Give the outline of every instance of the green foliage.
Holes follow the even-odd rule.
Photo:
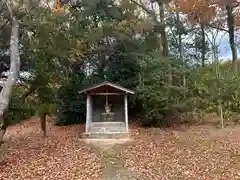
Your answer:
[[[216,64],[214,64],[206,68],[199,69],[193,72],[191,78],[189,82],[189,94],[194,94],[200,98],[204,98],[207,103],[205,107],[207,111],[215,111],[217,108],[219,100],[220,101],[223,107],[224,111],[239,112],[239,93],[240,89],[239,88],[240,83],[239,82],[240,79],[239,75],[233,72],[229,71],[227,66],[220,66]],[[219,78],[215,75],[219,73]]]
[[[139,80],[140,66],[137,55],[131,53],[131,51],[137,50],[135,49],[130,50],[122,44],[117,44],[118,47],[120,51],[113,54],[112,55],[109,59],[109,63],[107,68],[106,75],[108,81],[121,85],[126,88],[135,89],[137,85]]]
[[[22,120],[28,119],[29,118],[34,115],[35,115],[36,102],[34,102],[34,100],[30,98],[28,98],[24,101],[21,100],[21,96],[23,92],[24,88],[20,86],[17,86],[13,91],[13,92],[9,105],[6,118],[6,124],[10,125],[13,124],[20,122]]]
[[[163,110],[166,104],[166,92],[165,92],[159,87],[152,85],[148,85],[146,86],[138,87],[136,96],[138,101],[141,102],[141,107],[139,107],[142,113],[141,121],[142,125],[153,126],[160,126],[163,120],[163,114],[162,110]]]
[[[185,23],[180,23],[182,38],[182,43],[179,42],[179,33],[176,27],[175,14],[170,13],[164,24],[170,28],[167,34],[170,57],[162,57],[161,36],[162,27],[147,16],[143,16],[139,12],[136,4],[126,0],[118,1],[86,1],[78,2],[70,8],[70,13],[61,15],[52,13],[49,9],[38,8],[24,16],[21,22],[21,36],[22,52],[25,58],[29,60],[29,70],[32,77],[25,82],[29,86],[18,94],[14,94],[10,104],[8,116],[9,122],[18,119],[24,119],[37,111],[37,115],[46,120],[46,114],[51,115],[57,114],[57,124],[62,125],[85,122],[85,96],[77,92],[89,85],[107,80],[131,89],[137,93],[130,97],[129,110],[130,115],[139,117],[142,125],[155,126],[170,125],[175,119],[178,123],[187,122],[180,119],[181,114],[188,116],[191,112],[194,116],[200,112],[218,112],[219,104],[223,106],[224,117],[229,117],[239,112],[240,108],[240,97],[239,93],[240,81],[239,75],[232,73],[228,64],[218,66],[214,64],[204,67],[199,67],[202,55],[202,37],[197,26],[192,31],[184,32],[191,27],[185,27]],[[208,42],[205,43],[206,63],[210,51]],[[180,59],[180,44],[182,44],[183,55]],[[27,99],[23,104],[21,99]],[[32,35],[25,33],[31,31]]]
[[[179,78],[173,74],[177,74],[180,66],[178,64],[180,63],[175,59],[171,59],[171,61],[165,58],[158,58],[161,57],[157,54],[153,54],[147,57],[146,56],[142,59],[141,64],[140,82],[136,89],[137,94],[135,99],[137,107],[136,111],[140,112],[141,120],[142,125],[151,126],[159,126],[168,124],[168,119],[169,115],[173,113],[174,110],[173,105],[180,102],[183,98],[184,90],[181,86],[174,86],[173,84],[169,84],[168,79],[169,73],[169,66],[172,67],[171,75],[173,78],[173,82],[175,81],[179,83],[176,79]]]
[[[47,115],[52,116],[56,115],[57,111],[56,106],[55,104],[44,104],[44,103],[40,105],[37,110],[36,115],[40,117]]]
[[[83,85],[83,81],[84,75],[80,73],[73,75],[69,81],[70,82],[65,82],[59,90],[58,92],[57,105],[57,119],[56,124],[59,125],[63,125],[74,124],[78,123],[85,122],[85,111],[86,113],[85,106],[85,100],[86,102],[85,96],[78,93],[84,86]]]

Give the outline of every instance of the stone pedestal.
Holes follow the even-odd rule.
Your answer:
[[[101,118],[102,122],[114,122],[114,113],[111,112],[107,113],[106,112],[101,114]]]
[[[125,123],[123,122],[91,122],[93,123],[89,124],[89,132],[85,133],[82,134],[81,137],[86,138],[94,138],[98,139],[105,138],[123,138],[128,137],[129,134],[126,132]]]

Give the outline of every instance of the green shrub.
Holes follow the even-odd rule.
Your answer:
[[[163,88],[152,85],[153,86],[147,85],[149,86],[144,86],[137,88],[136,99],[141,105],[142,106],[138,108],[141,108],[141,121],[140,123],[144,126],[159,126],[163,124],[164,124],[164,118],[165,114],[164,110],[166,106],[166,92],[163,91]]]
[[[21,121],[29,118],[34,115],[35,115],[35,110],[36,106],[33,100],[27,99],[24,101],[20,100],[23,90],[21,87],[15,87],[13,91],[13,92],[9,105],[6,118],[6,123],[9,125],[17,123]]]
[[[79,94],[79,92],[83,87],[82,83],[83,83],[81,75],[80,76],[74,76],[69,82],[64,84],[59,90],[57,94],[57,115],[56,124],[59,125],[66,125],[80,123],[85,122],[85,115],[86,111],[85,102],[86,100],[84,95]]]

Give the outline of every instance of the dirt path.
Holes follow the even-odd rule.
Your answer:
[[[122,157],[121,153],[123,149],[127,144],[127,142],[122,142],[118,140],[108,140],[102,141],[96,140],[96,142],[92,141],[91,144],[95,147],[96,153],[100,156],[101,160],[102,174],[101,180],[135,180],[134,176],[134,172],[133,172],[129,169],[125,167],[125,162],[126,160]]]
[[[102,160],[102,166],[104,169],[103,168],[102,180],[134,180],[133,174],[130,170],[125,167],[124,168],[125,163],[125,159],[123,159],[120,155],[123,145],[115,145],[115,146],[107,151],[101,152],[103,153]]]

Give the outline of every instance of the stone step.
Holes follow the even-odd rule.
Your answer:
[[[123,122],[93,122],[89,124],[92,126],[121,126],[125,127],[125,123]]]
[[[103,133],[114,132],[126,132],[126,128],[124,127],[108,127],[104,126],[106,127],[89,127],[89,132],[99,132]]]
[[[112,132],[113,133],[121,133],[126,132],[126,130],[125,123],[121,122],[100,122],[98,123],[91,123],[89,126],[89,127],[88,131],[93,133],[97,132],[104,133]]]
[[[96,132],[92,133],[83,133],[81,134],[81,138],[94,139],[118,139],[127,138],[129,137],[129,133],[107,133]]]

